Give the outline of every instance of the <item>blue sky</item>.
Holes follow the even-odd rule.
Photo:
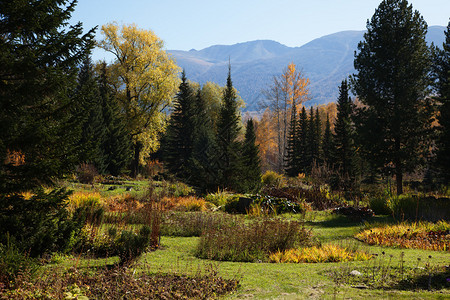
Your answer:
[[[79,0],[72,17],[72,22],[82,21],[85,29],[115,21],[119,23],[135,23],[139,28],[150,29],[157,35],[165,41],[166,49],[179,50],[201,49],[216,44],[228,45],[248,41],[260,39],[268,39],[277,41],[288,46],[300,46],[316,38],[339,31],[348,30],[364,30],[368,19],[370,19],[381,0],[240,0],[120,0]],[[450,0],[409,0],[410,4],[421,13],[428,25],[447,25],[450,17]],[[94,59],[100,59],[103,55],[98,49],[94,54]],[[99,29],[96,37],[101,38]]]

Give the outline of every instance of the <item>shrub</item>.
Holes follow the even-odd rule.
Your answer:
[[[281,198],[285,198],[293,202],[299,203],[306,202],[310,204],[314,210],[323,210],[335,207],[339,204],[337,200],[332,197],[330,197],[328,191],[325,189],[315,188],[307,189],[300,187],[285,187],[283,188],[266,188],[263,193],[273,197]]]
[[[33,274],[37,270],[38,266],[37,261],[29,257],[20,251],[8,238],[6,245],[0,244],[0,286],[3,285],[7,288],[10,288],[10,285],[15,282],[16,277],[20,274],[25,275],[23,274],[29,275]]]
[[[56,189],[47,193],[43,189],[38,189],[28,201],[21,195],[0,195],[0,227],[2,230],[0,233],[0,243],[6,244],[8,234],[12,242],[16,245],[20,252],[29,251],[30,257],[37,257],[47,252],[66,251],[71,248],[82,228],[85,220],[78,214],[71,216],[66,207],[67,200],[70,193],[63,189]]]
[[[168,236],[181,236],[185,237],[196,236],[200,236],[202,233],[212,229],[219,230],[225,227],[231,227],[238,223],[238,218],[221,212],[210,213],[202,212],[167,212],[163,215],[161,227],[161,235]]]
[[[181,182],[176,182],[174,183],[170,183],[167,187],[167,189],[166,194],[170,196],[177,197],[189,196],[195,192],[193,188]]]
[[[196,256],[200,258],[210,259],[224,261],[235,261],[252,262],[260,260],[264,262],[268,260],[269,253],[297,247],[301,245],[308,245],[312,243],[311,233],[303,227],[302,223],[293,221],[290,222],[278,219],[266,219],[259,221],[255,221],[250,224],[241,223],[234,226],[229,226],[219,229],[210,229],[201,236],[196,252]]]
[[[385,215],[392,214],[392,212],[385,197],[379,197],[374,197],[370,198],[369,203],[370,208],[371,208],[376,215]]]
[[[284,251],[280,251],[270,254],[270,262],[279,263],[313,263],[336,262],[354,261],[369,260],[373,255],[360,251],[356,251],[336,245],[324,245],[320,247],[315,246],[296,249],[289,249]]]
[[[255,207],[258,207],[262,212],[266,212],[267,214],[288,213],[303,213],[306,209],[304,203],[297,203],[289,200],[285,198],[279,198],[270,196],[252,195],[236,198],[228,202],[225,206],[225,211],[229,213],[240,213],[242,214],[247,213],[251,210],[255,211]]]
[[[222,207],[226,205],[229,202],[239,198],[239,195],[233,194],[226,191],[219,191],[216,193],[212,193],[208,194],[205,198],[206,201],[211,203],[218,207]]]
[[[95,257],[100,257],[119,256],[120,260],[120,264],[126,264],[132,262],[142,254],[151,244],[151,228],[147,225],[140,226],[140,229],[127,229],[121,226],[105,226],[101,227],[88,225],[83,228],[82,240],[76,247],[75,251],[92,255]]]
[[[432,196],[424,197],[426,196],[406,195],[401,195],[389,198],[389,206],[396,218],[402,220],[407,220],[416,221],[421,220],[435,222],[441,220],[450,221],[450,198],[444,198],[446,197],[438,198]]]
[[[69,211],[73,212],[77,212],[77,214],[81,214],[88,222],[98,224],[102,222],[104,216],[105,210],[101,198],[100,194],[97,192],[92,193],[80,192],[76,192],[69,196],[69,202],[68,207]]]
[[[402,248],[412,248],[429,250],[450,251],[450,224],[446,222],[442,221],[436,224],[424,222],[412,223],[402,223],[395,225],[383,225],[376,227],[368,228],[354,236],[358,239],[371,245],[396,246]]]
[[[77,180],[81,183],[87,184],[91,184],[95,182],[94,181],[98,173],[94,165],[86,163],[82,163],[77,167],[76,172]]]
[[[163,208],[168,210],[191,211],[206,211],[208,208],[207,202],[203,199],[192,196],[186,197],[163,197],[162,202]]]
[[[278,188],[282,187],[285,181],[285,180],[284,176],[273,171],[266,171],[261,177],[263,185],[269,187],[274,187]]]

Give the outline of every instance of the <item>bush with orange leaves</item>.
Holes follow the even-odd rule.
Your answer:
[[[162,206],[165,210],[188,211],[207,211],[211,204],[206,202],[203,198],[199,198],[194,196],[188,196],[186,197],[165,197],[161,200],[162,202]]]

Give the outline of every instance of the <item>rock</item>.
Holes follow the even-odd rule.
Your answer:
[[[362,276],[362,273],[356,270],[354,270],[349,273],[349,274],[353,276]]]

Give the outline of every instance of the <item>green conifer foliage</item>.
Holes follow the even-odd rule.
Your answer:
[[[98,78],[100,95],[102,102],[102,113],[104,126],[106,130],[102,146],[103,151],[105,155],[106,167],[106,173],[116,176],[124,173],[131,160],[132,155],[131,151],[132,143],[129,132],[127,131],[125,121],[120,111],[120,107],[118,101],[113,92],[113,90],[108,82],[106,64],[104,61],[100,66],[100,73]]]
[[[60,177],[72,170],[77,160],[77,151],[80,131],[79,120],[80,106],[69,96],[76,85],[77,67],[93,46],[93,30],[83,35],[82,25],[79,23],[69,28],[66,25],[75,6],[76,1],[29,1],[14,0],[0,2],[0,86],[0,191],[8,193],[30,189],[44,183],[51,184],[54,178]],[[23,158],[18,162],[11,158],[15,153]]]
[[[287,175],[292,177],[297,176],[300,170],[299,143],[298,133],[299,129],[296,110],[297,110],[295,102],[292,107],[290,124],[289,131],[287,139],[287,145],[285,161],[285,171]]]
[[[219,183],[220,188],[228,188],[234,190],[239,190],[240,184],[239,180],[241,172],[241,145],[237,140],[240,130],[239,122],[240,118],[237,103],[237,96],[233,87],[231,77],[231,67],[230,67],[227,79],[227,84],[223,96],[223,100],[217,126],[217,143],[218,147],[217,156]]]
[[[259,154],[259,147],[255,144],[256,138],[253,119],[248,119],[246,126],[245,138],[242,151],[243,157],[243,171],[244,177],[243,179],[245,192],[250,192],[255,193],[260,189],[261,185],[261,170]]]
[[[332,156],[332,152],[334,148],[333,142],[333,138],[331,130],[331,126],[329,118],[329,114],[327,113],[326,123],[325,124],[325,128],[322,145],[322,149],[323,161],[328,165],[326,166],[331,166],[333,163]]]
[[[403,176],[405,172],[411,172],[424,162],[424,152],[428,150],[429,113],[426,109],[426,97],[428,93],[430,65],[430,52],[425,40],[427,25],[422,16],[410,6],[406,0],[384,0],[379,5],[372,18],[367,25],[367,31],[358,46],[358,51],[355,55],[354,65],[357,72],[353,81],[354,88],[360,100],[365,106],[359,110],[357,128],[361,150],[373,167],[387,175],[395,175],[398,195],[403,193]]]
[[[437,165],[440,175],[440,179],[443,183],[448,185],[450,182],[450,21],[445,34],[446,38],[442,49],[434,48],[434,73],[437,78],[435,85],[438,93],[439,111],[438,119],[439,123],[437,146]]]
[[[90,163],[90,164],[94,165],[97,171],[102,174],[106,171],[106,156],[102,147],[105,137],[106,131],[102,110],[102,100],[101,98],[97,80],[94,73],[90,57],[88,55],[84,61],[78,76],[78,83],[74,96],[77,102],[83,106],[83,114],[85,118],[82,124],[81,140],[80,141],[81,149],[79,157],[80,162]]]
[[[169,171],[173,174],[181,179],[186,179],[190,177],[192,165],[192,157],[194,145],[194,132],[195,128],[194,115],[194,110],[195,92],[187,81],[184,70],[182,76],[182,81],[179,87],[179,91],[176,96],[174,107],[174,110],[171,116],[167,130],[165,140],[163,145],[164,149],[163,157]]]
[[[55,178],[60,178],[72,171],[77,162],[83,110],[81,105],[72,97],[76,84],[78,66],[88,54],[93,46],[93,29],[84,35],[81,22],[68,28],[67,24],[77,1],[68,2],[63,0],[33,1],[12,0],[0,2],[0,169],[0,243],[5,244],[9,240],[21,250],[33,256],[39,256],[48,251],[57,251],[66,250],[83,225],[80,219],[70,216],[65,207],[68,194],[64,189],[58,189],[48,192],[38,188],[41,184],[53,184]],[[33,189],[35,193],[30,199],[26,200],[20,192]]]
[[[339,170],[340,174],[346,178],[350,178],[355,175],[354,168],[354,157],[355,153],[354,136],[354,127],[352,118],[354,106],[348,93],[348,87],[347,80],[343,80],[339,89],[339,96],[337,102],[337,117],[335,121],[335,133],[333,137],[334,145],[334,166]]]
[[[207,106],[205,100],[202,96],[201,90],[198,89],[194,104],[194,111],[193,115],[194,119],[194,136],[193,161],[190,179],[188,183],[196,187],[202,193],[213,191],[216,189],[218,180],[217,168],[215,158],[216,151],[217,147],[215,142],[214,129],[210,114],[206,108]]]
[[[298,147],[299,165],[300,169],[299,171],[306,174],[310,165],[308,151],[309,150],[308,143],[308,118],[306,109],[303,105],[299,120],[298,133],[297,137],[298,141]]]

